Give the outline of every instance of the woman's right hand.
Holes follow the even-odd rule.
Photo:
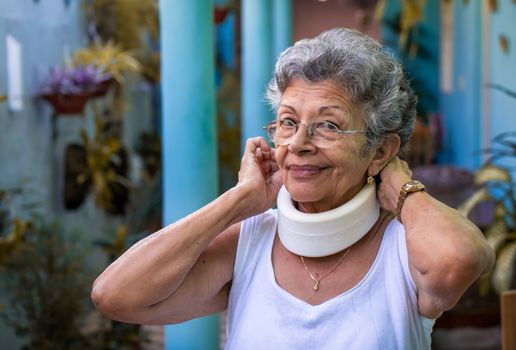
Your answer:
[[[278,192],[282,184],[281,178],[275,156],[275,150],[268,145],[264,138],[260,137],[255,137],[247,140],[244,154],[242,159],[238,176],[239,180],[236,187],[245,190],[248,194],[246,202],[246,213],[242,216],[247,217],[259,214],[270,208],[275,204]]]

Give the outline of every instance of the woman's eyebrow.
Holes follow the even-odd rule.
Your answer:
[[[280,107],[284,107],[289,109],[293,111],[293,112],[297,114],[297,112],[293,106],[288,105],[284,104],[280,104]]]
[[[340,106],[336,105],[331,105],[327,106],[323,106],[319,108],[318,113],[319,114],[323,114],[329,110],[334,109],[335,109],[342,112],[343,110],[344,109]],[[289,109],[295,113],[296,115],[297,113],[296,109],[292,106],[285,104],[284,105],[283,103],[279,105],[279,107],[283,107]]]
[[[340,106],[336,105],[331,105],[329,106],[323,106],[319,108],[319,114],[323,114],[325,112],[330,109],[337,109],[341,111],[343,111],[343,110]]]

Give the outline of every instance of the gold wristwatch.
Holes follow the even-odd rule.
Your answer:
[[[399,197],[397,205],[396,213],[396,217],[400,223],[402,223],[401,216],[401,211],[405,200],[407,196],[411,193],[423,191],[425,191],[425,185],[419,181],[415,180],[410,180],[402,186]]]

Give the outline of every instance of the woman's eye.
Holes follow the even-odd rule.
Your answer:
[[[289,118],[285,118],[280,121],[281,125],[281,126],[286,127],[294,127],[298,124],[295,121]]]
[[[325,121],[326,122],[321,122],[317,124],[317,128],[323,130],[330,130],[335,131],[339,130],[339,127],[335,124],[331,122]]]

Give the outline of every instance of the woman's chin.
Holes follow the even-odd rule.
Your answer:
[[[316,202],[320,200],[322,196],[320,190],[312,189],[306,185],[296,185],[290,186],[286,185],[287,190],[289,193],[293,201],[299,203],[311,203]]]

